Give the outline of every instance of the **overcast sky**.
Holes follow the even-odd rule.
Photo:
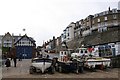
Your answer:
[[[33,37],[36,41],[37,46],[40,45],[42,45],[43,41],[48,41],[46,40],[52,39],[53,36],[57,36],[56,37],[60,36],[63,31],[71,22],[75,22],[82,19],[86,18],[89,15],[93,15],[100,12],[108,10],[109,5],[112,8],[110,9],[117,8],[118,8],[118,1],[120,0],[0,0],[0,35],[4,35],[5,33],[9,32],[12,34],[13,32],[15,36],[16,35],[27,33],[28,36]],[[25,27],[26,31],[24,32],[22,31]]]

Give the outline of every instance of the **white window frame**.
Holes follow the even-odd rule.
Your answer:
[[[105,16],[104,19],[105,21],[108,20],[107,16]]]
[[[100,18],[98,18],[98,22],[100,22]]]
[[[113,19],[117,19],[117,15],[113,15]]]

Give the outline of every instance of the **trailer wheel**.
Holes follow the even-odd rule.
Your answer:
[[[51,70],[51,74],[54,74],[55,73],[55,69],[52,65]]]
[[[62,67],[60,65],[58,68],[59,73],[60,72],[62,72]]]
[[[100,69],[103,70],[104,69],[104,65],[100,65]]]
[[[78,74],[79,73],[79,69],[76,69],[75,73]]]
[[[83,73],[84,69],[83,67],[80,67],[80,73]]]
[[[30,65],[29,73],[32,74],[36,72],[36,71],[35,67],[31,66]]]
[[[29,72],[31,74],[35,73],[34,72],[33,69],[30,69]]]
[[[96,72],[96,69],[95,68],[91,66],[91,68],[90,68],[92,72]]]

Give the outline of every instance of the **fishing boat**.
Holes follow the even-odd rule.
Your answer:
[[[101,69],[104,69],[110,67],[111,59],[109,58],[105,58],[97,56],[91,51],[86,48],[78,48],[77,51],[77,53],[73,53],[70,55],[74,56],[78,56],[79,57],[80,56],[83,60],[84,58],[84,67],[86,67],[93,70],[97,67]],[[92,50],[92,49],[91,48],[91,50]]]
[[[69,53],[69,50],[61,50],[59,54],[59,56],[57,64],[57,71],[60,72],[73,72],[78,73],[80,72],[78,71],[83,72],[83,62],[82,61],[71,57],[71,53]]]
[[[52,65],[53,61],[52,59],[44,58],[34,58],[33,60],[32,58],[32,63],[30,67],[30,71],[29,69],[30,73],[31,74],[35,72],[40,72],[40,70],[43,74],[45,71],[49,71],[53,73],[54,73],[54,66]]]

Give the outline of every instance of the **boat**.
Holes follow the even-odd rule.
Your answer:
[[[45,71],[51,71],[49,72],[54,73],[54,67],[52,63],[53,63],[53,60],[48,58],[34,58],[33,60],[32,58],[32,63],[30,67],[30,74],[34,73],[35,72],[39,72],[42,71],[40,72],[45,73]]]
[[[110,67],[111,61],[111,59],[110,58],[106,58],[100,57],[94,53],[93,53],[92,49],[93,51],[94,49],[83,48],[79,48],[75,51],[77,52],[75,53],[70,54],[73,56],[77,56],[83,59],[84,59],[84,67],[86,67],[93,70],[97,67],[101,69],[104,69]]]
[[[90,57],[92,58],[87,57],[84,65],[86,65],[84,66],[90,69],[95,69],[97,67],[102,70],[103,69],[105,69],[111,66],[110,65],[111,60],[107,58],[97,57]]]
[[[60,72],[75,72],[76,73],[83,72],[83,62],[82,61],[71,57],[71,54],[69,50],[61,50],[59,54],[59,57],[57,63],[57,71]]]

